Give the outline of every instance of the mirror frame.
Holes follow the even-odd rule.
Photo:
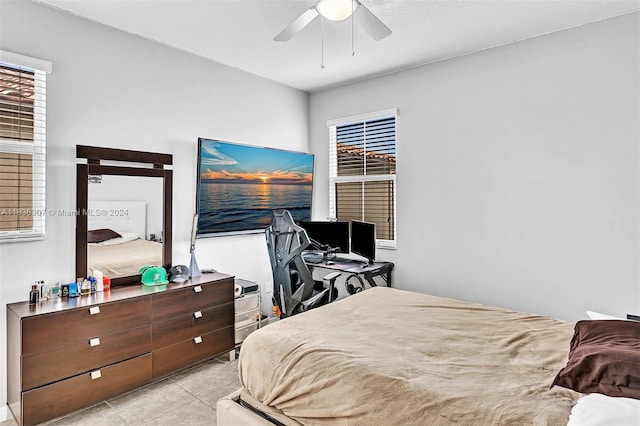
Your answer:
[[[88,181],[89,175],[145,176],[163,178],[163,231],[162,266],[168,270],[171,266],[172,258],[172,170],[166,167],[172,165],[172,154],[167,154],[76,145],[76,159],[86,159],[86,163],[77,163],[76,222],[76,277],[84,277],[87,273],[87,241]],[[110,287],[115,287],[141,283],[141,274],[112,278]],[[145,164],[153,167],[136,167],[132,165],[107,165],[100,162],[109,161]]]

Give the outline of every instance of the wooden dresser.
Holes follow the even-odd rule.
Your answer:
[[[33,305],[23,302],[7,304],[7,348],[8,404],[19,424],[33,425],[136,388],[159,378],[233,348],[234,344],[234,311],[233,276],[216,273],[204,275],[181,284],[173,283],[157,287],[137,286],[127,287],[78,298],[57,298]]]

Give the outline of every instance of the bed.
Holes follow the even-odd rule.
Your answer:
[[[93,244],[88,244],[88,250],[87,255],[89,271],[99,270],[109,277],[117,277],[138,274],[141,267],[148,265],[158,266],[162,264],[162,243],[142,239],[138,234],[128,233],[122,232],[123,237],[112,239],[117,241],[111,241],[111,244],[103,245],[99,243]]]
[[[147,229],[147,203],[142,201],[103,201],[91,200],[88,205],[88,221],[87,274],[91,276],[92,270],[99,270],[109,277],[117,277],[138,274],[141,266],[162,264],[162,243],[146,239]]]
[[[217,403],[218,425],[245,423],[268,424],[264,418],[285,424],[429,424],[433,425],[470,424],[567,425],[572,407],[582,394],[562,386],[552,386],[554,379],[566,364],[575,324],[540,316],[378,286],[326,306],[272,324],[253,333],[243,342],[238,365],[242,389]]]

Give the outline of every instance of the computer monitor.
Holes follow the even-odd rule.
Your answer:
[[[336,222],[322,221],[300,221],[298,225],[305,229],[309,238],[317,245],[322,246],[316,248],[326,252],[341,253],[349,253],[349,222],[335,221]]]
[[[351,252],[366,258],[369,264],[373,264],[375,259],[376,239],[376,232],[374,223],[353,220],[351,223]]]

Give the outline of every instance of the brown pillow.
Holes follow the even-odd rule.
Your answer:
[[[552,384],[571,389],[583,393],[598,393],[614,397],[624,397],[640,399],[640,322],[619,320],[589,320],[576,323],[574,335],[571,342],[568,363],[557,375]]]
[[[97,243],[116,238],[122,237],[121,235],[114,231],[110,229],[98,229],[94,230],[87,231],[87,243]]]

